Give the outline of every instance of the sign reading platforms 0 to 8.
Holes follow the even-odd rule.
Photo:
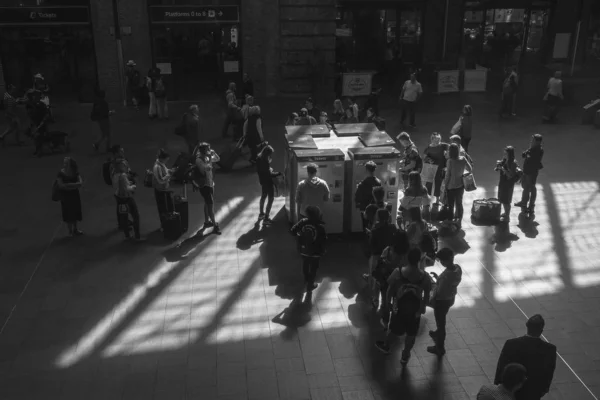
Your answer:
[[[151,8],[151,20],[155,23],[200,23],[223,22],[239,22],[239,10],[238,6],[155,6]]]
[[[47,7],[37,8],[39,7],[6,8],[0,7],[0,25],[13,25],[36,24],[85,24],[89,23],[89,13],[87,7],[71,7],[57,8]]]

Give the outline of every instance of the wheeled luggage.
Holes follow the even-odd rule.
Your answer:
[[[471,216],[472,222],[479,225],[493,225],[497,224],[500,220],[501,210],[501,203],[495,198],[489,198],[487,199],[482,199],[474,200],[472,205]]]
[[[174,196],[174,206],[175,212],[180,215],[181,227],[182,233],[187,232],[189,225],[189,205],[187,197],[187,186],[188,185],[184,184],[183,193],[182,195],[178,195]]]
[[[234,165],[237,160],[241,155],[244,142],[244,138],[240,138],[234,145],[228,148],[222,152],[219,156],[220,160],[217,164],[222,170],[227,171],[231,171]]]

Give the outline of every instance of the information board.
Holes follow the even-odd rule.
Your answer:
[[[463,90],[466,92],[482,92],[486,90],[487,78],[487,70],[483,69],[477,69],[473,70],[464,70],[464,86]]]
[[[372,89],[372,73],[359,73],[343,73],[343,85],[342,96],[346,97],[363,96],[370,96]]]
[[[444,71],[437,71],[437,93],[446,93],[459,92],[459,70],[448,70]]]

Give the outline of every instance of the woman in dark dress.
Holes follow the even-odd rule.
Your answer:
[[[82,210],[79,189],[82,185],[82,179],[79,173],[77,164],[73,158],[66,157],[63,162],[63,167],[58,174],[57,181],[60,193],[62,215],[63,221],[67,224],[70,236],[78,236],[84,233],[78,229],[77,225],[82,219]]]
[[[438,199],[440,195],[440,190],[444,175],[444,170],[446,163],[446,158],[445,154],[448,149],[448,144],[442,142],[440,133],[436,132],[431,134],[430,143],[424,151],[423,155],[424,162],[438,166],[434,180],[434,182],[426,182],[426,187],[430,194],[433,198],[435,207],[439,207]]]
[[[251,154],[250,162],[255,164],[258,154],[258,146],[264,141],[263,139],[261,111],[259,106],[254,106],[249,108],[248,113],[248,117],[244,124],[243,129],[246,145],[250,148]]]
[[[498,199],[504,209],[504,213],[500,217],[505,221],[509,221],[512,201],[513,197],[514,186],[518,179],[518,170],[519,168],[515,159],[515,152],[513,146],[507,146],[504,150],[504,156],[502,160],[498,161],[495,170],[500,172],[498,188]]]
[[[257,170],[259,181],[261,188],[260,209],[259,220],[263,220],[264,224],[271,224],[270,213],[274,198],[274,185],[273,178],[283,175],[279,172],[274,172],[271,166],[272,156],[274,152],[273,147],[267,145],[260,152],[257,159]],[[266,210],[264,209],[265,201],[267,201]]]

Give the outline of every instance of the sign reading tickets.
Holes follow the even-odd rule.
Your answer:
[[[222,22],[239,22],[239,6],[151,6],[150,11],[151,19],[153,23],[199,23]]]
[[[51,23],[54,24],[85,24],[89,23],[89,12],[87,7],[69,7],[65,8],[39,7],[23,7],[21,8],[0,8],[0,25],[14,25],[33,24],[38,25]]]
[[[464,92],[482,92],[486,90],[487,78],[487,69],[477,69],[473,70],[464,70]]]
[[[437,76],[437,93],[446,93],[459,92],[459,70],[448,70],[446,71],[438,71]]]
[[[361,96],[369,96],[372,91],[372,73],[343,73],[343,85],[342,96],[346,97]]]

